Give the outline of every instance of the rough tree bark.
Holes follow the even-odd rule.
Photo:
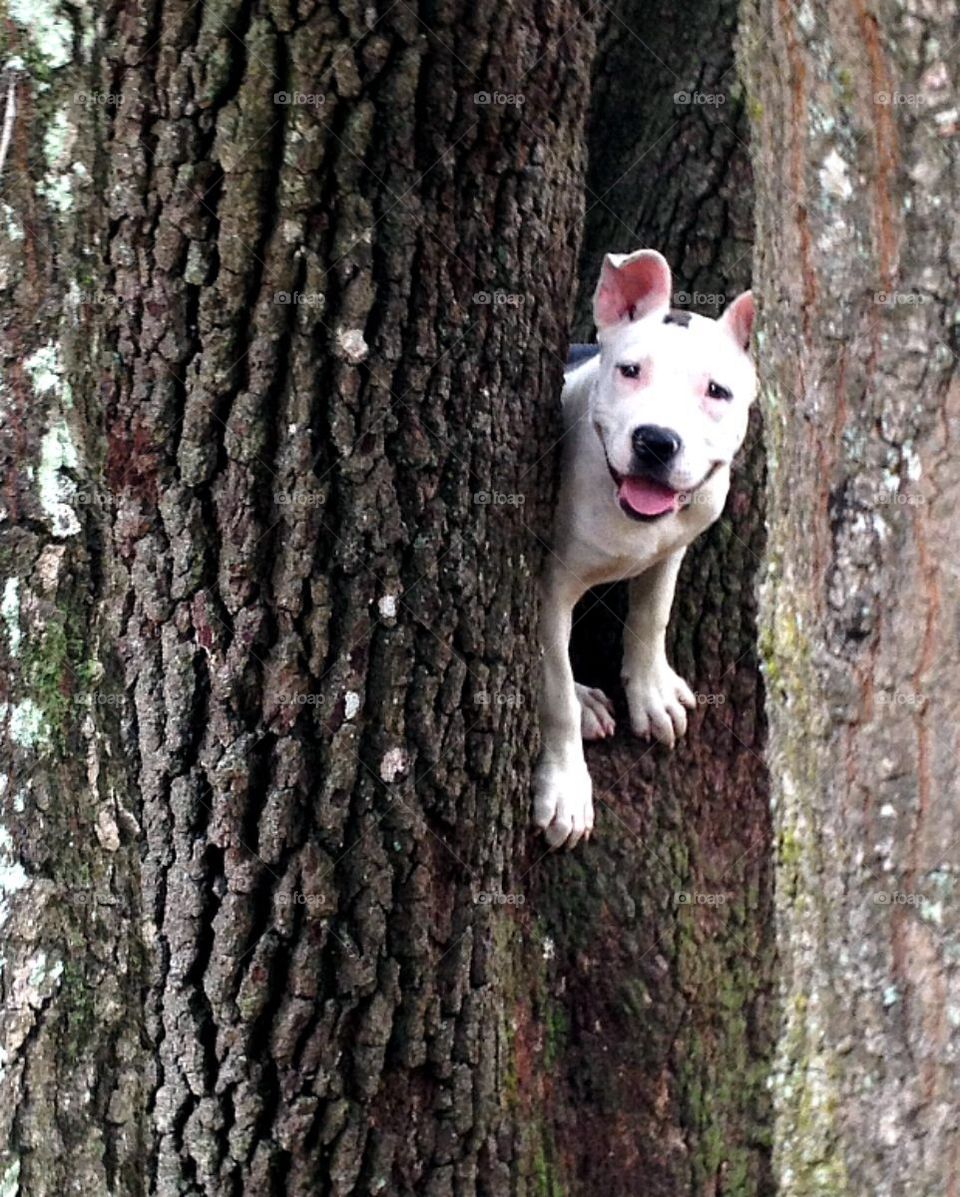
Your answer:
[[[529,992],[545,960],[534,919],[514,900],[522,891],[534,731],[535,577],[552,499],[551,447],[582,209],[582,127],[593,34],[576,0],[533,8],[499,1],[428,6],[165,0],[100,6],[7,0],[3,86],[10,139],[3,179],[4,394],[3,775],[4,998],[2,1085],[3,1194],[487,1194],[544,1192],[548,1166],[531,1081]]]
[[[955,204],[960,184],[960,134],[956,77],[960,16],[951,2],[830,5],[814,2],[749,4],[742,50],[752,101],[757,189],[761,356],[770,471],[770,553],[763,602],[763,638],[769,688],[778,864],[777,907],[785,1021],[776,1072],[776,1171],[783,1197],[948,1197],[960,1191],[958,1117],[960,1028],[957,779],[958,732],[957,645],[960,474],[954,449],[960,430],[956,297],[960,280]]]
[[[763,753],[765,727],[756,642],[754,585],[764,541],[762,448],[756,421],[737,468],[726,514],[688,554],[678,588],[669,652],[704,702],[674,754],[631,738],[619,678],[625,587],[612,587],[588,596],[577,615],[575,661],[579,676],[617,696],[620,731],[615,740],[587,750],[598,799],[598,829],[585,852],[541,865],[534,900],[557,946],[553,969],[564,996],[551,1020],[561,1028],[556,1077],[566,1098],[555,1107],[555,1142],[567,1145],[564,1170],[575,1193],[651,1197],[755,1195],[771,1192],[769,1157],[770,1106],[766,1082],[774,1035],[771,834]],[[603,252],[647,245],[661,249],[674,267],[678,302],[716,317],[724,301],[750,285],[753,218],[744,103],[734,67],[735,3],[689,5],[636,2],[617,6],[600,32],[588,137],[590,160],[577,327],[579,339],[591,337],[590,301]]]

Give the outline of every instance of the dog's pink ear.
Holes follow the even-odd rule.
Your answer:
[[[724,313],[721,322],[730,332],[737,342],[745,351],[749,351],[751,337],[755,315],[755,305],[752,291],[747,291],[738,296]]]
[[[627,255],[609,254],[605,256],[594,298],[594,315],[597,328],[602,331],[626,318],[632,321],[640,318],[659,307],[669,307],[671,291],[671,274],[669,266],[661,254],[652,250],[641,250]]]

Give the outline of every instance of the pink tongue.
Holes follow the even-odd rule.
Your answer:
[[[675,508],[677,493],[670,488],[647,479],[635,477],[625,477],[621,483],[618,492],[618,498],[621,503],[625,503],[638,514],[649,516],[658,515]]]

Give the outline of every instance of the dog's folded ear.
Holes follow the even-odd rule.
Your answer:
[[[722,325],[727,328],[743,350],[749,351],[755,313],[755,305],[752,291],[746,291],[736,298],[733,302],[725,311],[721,319]]]
[[[601,332],[625,319],[634,321],[659,308],[669,308],[672,282],[670,268],[662,255],[653,250],[640,250],[627,255],[607,254],[604,259],[594,298],[594,314],[596,326]]]

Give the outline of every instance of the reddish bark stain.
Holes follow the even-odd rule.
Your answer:
[[[874,115],[873,124],[876,161],[871,173],[875,230],[881,289],[890,289],[893,285],[897,255],[897,247],[891,195],[897,160],[897,141],[892,104],[874,103],[870,104]],[[890,94],[895,90],[880,41],[877,18],[865,8],[864,0],[854,0],[853,6],[869,64],[871,91],[871,102],[878,93]]]
[[[799,256],[803,289],[802,323],[805,343],[810,344],[810,313],[814,311],[817,294],[816,278],[811,259],[811,238],[806,201],[806,151],[804,135],[807,125],[806,66],[795,32],[795,15],[790,0],[778,0],[779,17],[785,32],[787,58],[789,66],[790,111],[789,173],[792,185],[799,244]]]
[[[157,468],[157,450],[151,432],[141,426],[132,427],[122,426],[108,430],[105,476],[111,494],[132,493],[152,506],[156,503],[158,491]]]

